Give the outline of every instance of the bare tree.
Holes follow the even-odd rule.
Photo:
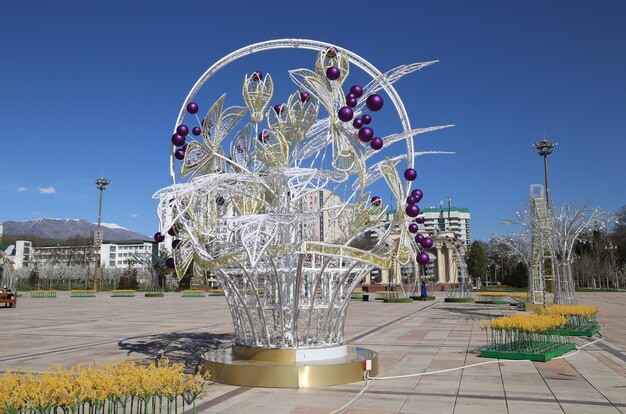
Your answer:
[[[543,235],[555,263],[555,295],[554,302],[561,304],[576,304],[574,280],[572,273],[573,252],[576,244],[585,231],[605,228],[613,218],[613,213],[604,211],[598,208],[591,208],[591,200],[580,207],[575,203],[569,205],[565,204],[558,208],[551,208],[548,217],[549,223],[547,233]]]

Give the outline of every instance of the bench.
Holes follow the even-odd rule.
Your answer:
[[[34,290],[32,291],[31,292],[31,298],[56,298],[57,296],[57,291],[55,290]]]
[[[6,293],[7,292],[3,292],[1,293],[0,294],[0,304],[4,304],[4,307],[11,307],[15,308],[16,306],[17,298],[17,294],[16,292]]]
[[[71,296],[69,297],[75,298],[96,297],[96,291],[94,290],[72,290],[71,292]]]

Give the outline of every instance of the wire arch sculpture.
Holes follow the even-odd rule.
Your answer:
[[[444,128],[451,125],[412,129],[403,103],[392,84],[403,76],[435,63],[427,62],[401,66],[384,73],[356,54],[328,43],[302,39],[278,39],[246,46],[217,61],[199,78],[186,97],[177,118],[170,153],[170,186],[156,192],[153,197],[159,201],[157,211],[161,224],[155,240],[164,241],[166,232],[173,237],[173,257],[167,261],[181,278],[190,270],[197,275],[213,274],[223,288],[232,316],[236,345],[260,348],[312,348],[336,346],[343,341],[343,327],[351,293],[372,267],[388,268],[394,260],[400,263],[428,261],[428,256],[413,238],[413,219],[420,213],[417,204],[423,193],[410,187],[417,174],[413,168],[415,157],[441,151],[415,152],[413,139],[416,135]],[[318,52],[314,70],[297,69],[288,71],[298,90],[283,104],[269,105],[274,90],[271,76],[257,71],[245,76],[242,87],[243,106],[226,106],[224,94],[212,105],[202,120],[198,116],[199,106],[194,100],[198,92],[215,73],[235,61],[254,53],[281,48],[306,49]],[[403,131],[381,138],[373,137],[368,111],[375,112],[382,108],[384,100],[378,91],[384,91],[392,102],[402,124]],[[380,197],[370,195],[369,186],[383,178],[399,206],[407,207],[394,216],[401,233],[399,237],[390,237],[394,226],[384,226],[383,219],[385,212]],[[363,87],[354,84],[346,95],[342,87],[352,63],[374,79]],[[387,148],[398,142],[406,142],[406,151],[374,163],[370,160],[383,146]],[[371,232],[378,234],[378,242],[368,250],[355,246],[355,240]],[[403,181],[397,171],[397,164],[407,162]],[[339,188],[352,193],[345,201],[338,196]],[[190,129],[185,122],[188,116],[199,125]],[[187,143],[189,132],[200,138]],[[243,127],[236,129],[243,119],[249,120]],[[181,161],[180,172],[176,172],[177,159]]]

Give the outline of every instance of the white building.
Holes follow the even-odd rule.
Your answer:
[[[96,255],[94,246],[55,246],[33,247],[31,241],[16,240],[14,261],[16,268],[27,267],[34,265],[62,264],[70,266],[86,266],[93,265]],[[129,240],[131,241],[105,242],[101,245],[100,260],[101,268],[125,268],[142,257],[150,257],[157,247],[156,242],[139,240]],[[143,264],[138,264],[134,267],[143,267]]]
[[[444,207],[442,201],[439,208],[433,207],[429,207],[421,209],[420,214],[425,220],[424,224],[420,226],[420,232],[424,231],[427,232],[435,230],[440,232],[445,231],[453,231],[468,247],[471,243],[470,228],[470,213],[468,208],[451,207],[451,200],[448,198],[448,206]]]

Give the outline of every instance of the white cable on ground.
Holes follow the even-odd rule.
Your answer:
[[[497,363],[498,364],[505,363],[527,362],[530,360],[494,360],[447,369],[435,371],[411,374],[394,376],[380,377],[369,377],[369,371],[365,371],[365,384],[362,390],[351,400],[343,406],[329,414],[336,414],[342,412],[361,396],[374,381],[395,379],[415,377],[438,374],[450,372],[478,366]],[[603,338],[600,334],[600,338],[586,344],[580,346],[566,354],[552,359],[563,359],[571,357],[577,354],[582,349],[603,340]]]

